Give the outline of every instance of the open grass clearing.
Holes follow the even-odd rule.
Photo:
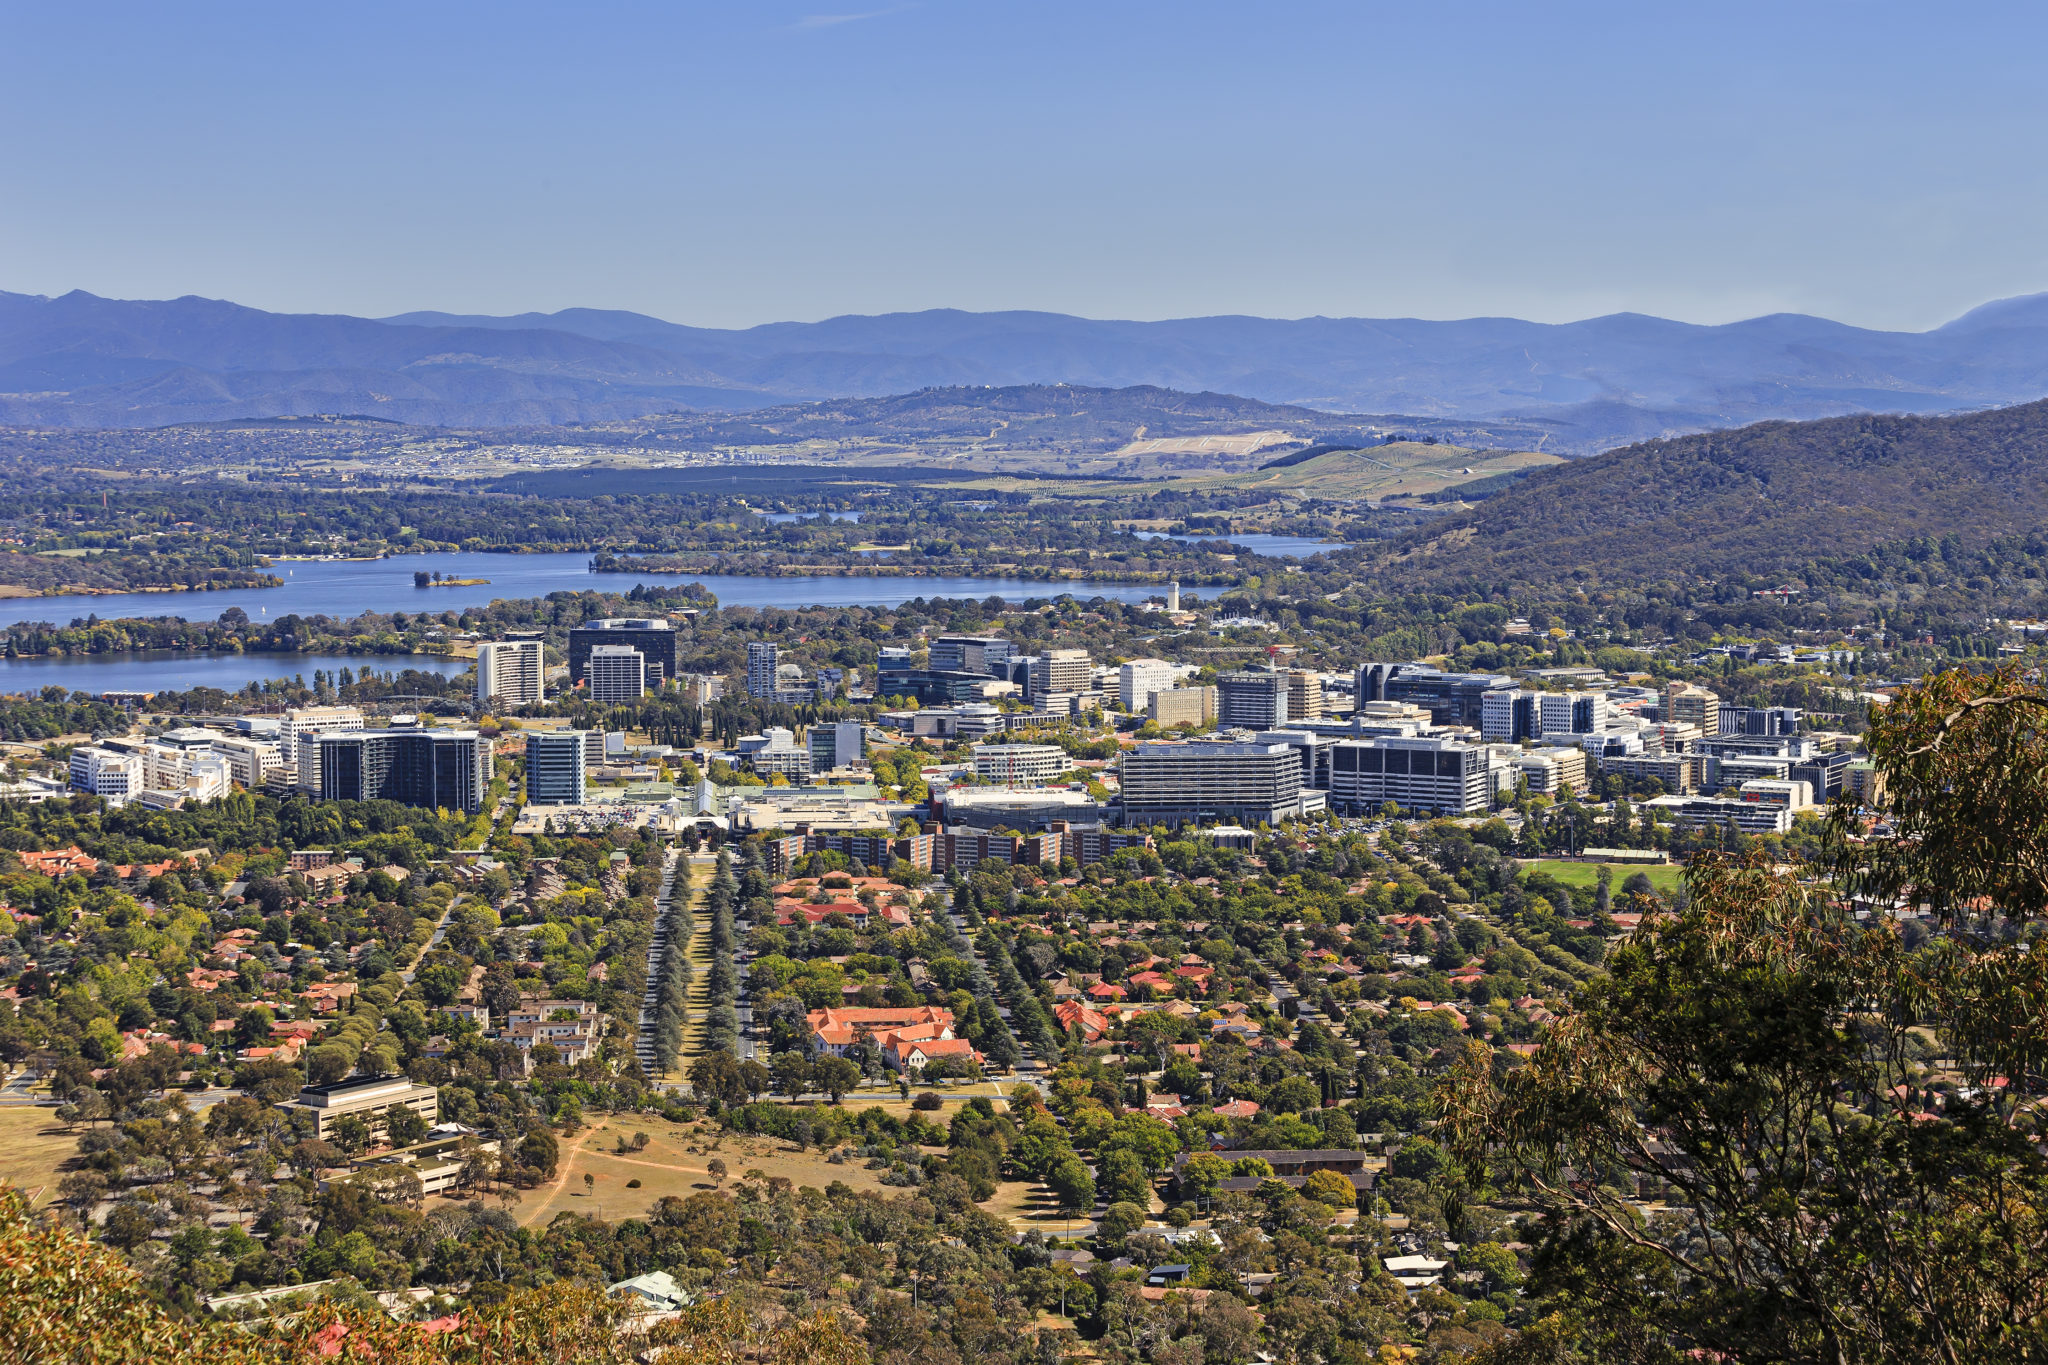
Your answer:
[[[708,1121],[677,1125],[648,1114],[610,1119],[562,1140],[556,1179],[527,1194],[514,1211],[521,1224],[540,1227],[562,1212],[601,1213],[608,1219],[643,1216],[659,1199],[729,1188],[750,1170],[821,1190],[836,1179],[857,1190],[882,1191],[881,1170],[871,1171],[858,1159],[834,1165],[816,1147],[800,1151],[791,1143],[762,1135],[727,1134]],[[630,1140],[637,1131],[648,1134],[648,1146],[638,1151],[617,1152],[618,1138]],[[728,1171],[722,1181],[708,1169],[712,1159],[723,1160]],[[587,1173],[595,1178],[587,1191],[582,1177]],[[627,1184],[636,1178],[642,1183],[638,1189]]]
[[[53,1109],[38,1106],[12,1105],[0,1109],[0,1179],[21,1189],[24,1195],[35,1195],[40,1188],[39,1206],[52,1200],[62,1164],[78,1154],[78,1134],[58,1123]]]
[[[1625,863],[1599,863],[1554,859],[1532,859],[1524,861],[1523,866],[1529,871],[1540,871],[1571,887],[1590,888],[1597,884],[1597,870],[1604,865],[1612,872],[1612,888],[1617,895],[1622,883],[1636,871],[1646,874],[1659,895],[1668,897],[1676,891],[1682,882],[1684,869],[1675,865],[1648,865]]]

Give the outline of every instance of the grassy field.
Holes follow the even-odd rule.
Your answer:
[[[27,1106],[9,1106],[0,1110],[0,1180],[14,1185],[30,1196],[40,1189],[39,1206],[54,1197],[54,1188],[60,1177],[59,1165],[77,1153],[77,1133],[68,1132],[57,1122],[52,1109]]]
[[[514,1211],[521,1224],[540,1227],[562,1212],[601,1213],[608,1219],[642,1215],[663,1196],[683,1197],[728,1186],[750,1170],[820,1189],[837,1179],[857,1190],[881,1190],[880,1171],[870,1171],[858,1160],[836,1165],[815,1149],[798,1152],[791,1143],[768,1137],[723,1133],[708,1120],[678,1126],[651,1115],[621,1116],[562,1141],[556,1180],[528,1193]],[[619,1137],[630,1139],[637,1132],[647,1133],[650,1143],[641,1151],[616,1152]],[[723,1181],[709,1173],[708,1163],[716,1157],[729,1168]],[[595,1177],[589,1188],[583,1183],[585,1173]],[[633,1178],[642,1181],[639,1188],[627,1187]]]
[[[1591,887],[1596,885],[1599,864],[1555,859],[1532,859],[1524,862],[1524,867],[1533,871],[1541,871],[1572,887]],[[1669,896],[1682,882],[1683,868],[1673,865],[1647,866],[1619,863],[1604,864],[1612,869],[1614,890],[1618,893],[1621,883],[1636,871],[1645,872],[1660,895]]]

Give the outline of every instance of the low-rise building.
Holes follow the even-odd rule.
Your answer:
[[[1063,749],[1052,745],[1026,744],[984,744],[975,746],[973,756],[975,777],[983,781],[1007,784],[1035,784],[1049,781],[1068,771],[1071,760]]]
[[[385,1136],[388,1117],[393,1109],[410,1109],[431,1126],[438,1119],[438,1099],[435,1087],[418,1085],[402,1074],[352,1078],[332,1084],[302,1087],[298,1098],[279,1107],[311,1116],[316,1139],[333,1140],[336,1124],[351,1115],[364,1121],[375,1141]]]

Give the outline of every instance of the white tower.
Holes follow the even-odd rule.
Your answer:
[[[1180,588],[1177,580],[1170,581],[1167,603],[1167,609],[1169,613],[1178,613],[1180,609]]]

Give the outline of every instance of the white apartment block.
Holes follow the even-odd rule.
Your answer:
[[[480,704],[488,705],[494,702],[507,706],[536,704],[544,700],[542,644],[538,639],[483,643],[478,646],[476,672],[476,698]]]
[[[984,781],[1014,785],[1043,783],[1053,780],[1068,770],[1072,762],[1063,749],[1052,745],[1025,744],[975,745],[973,761],[976,778]]]

